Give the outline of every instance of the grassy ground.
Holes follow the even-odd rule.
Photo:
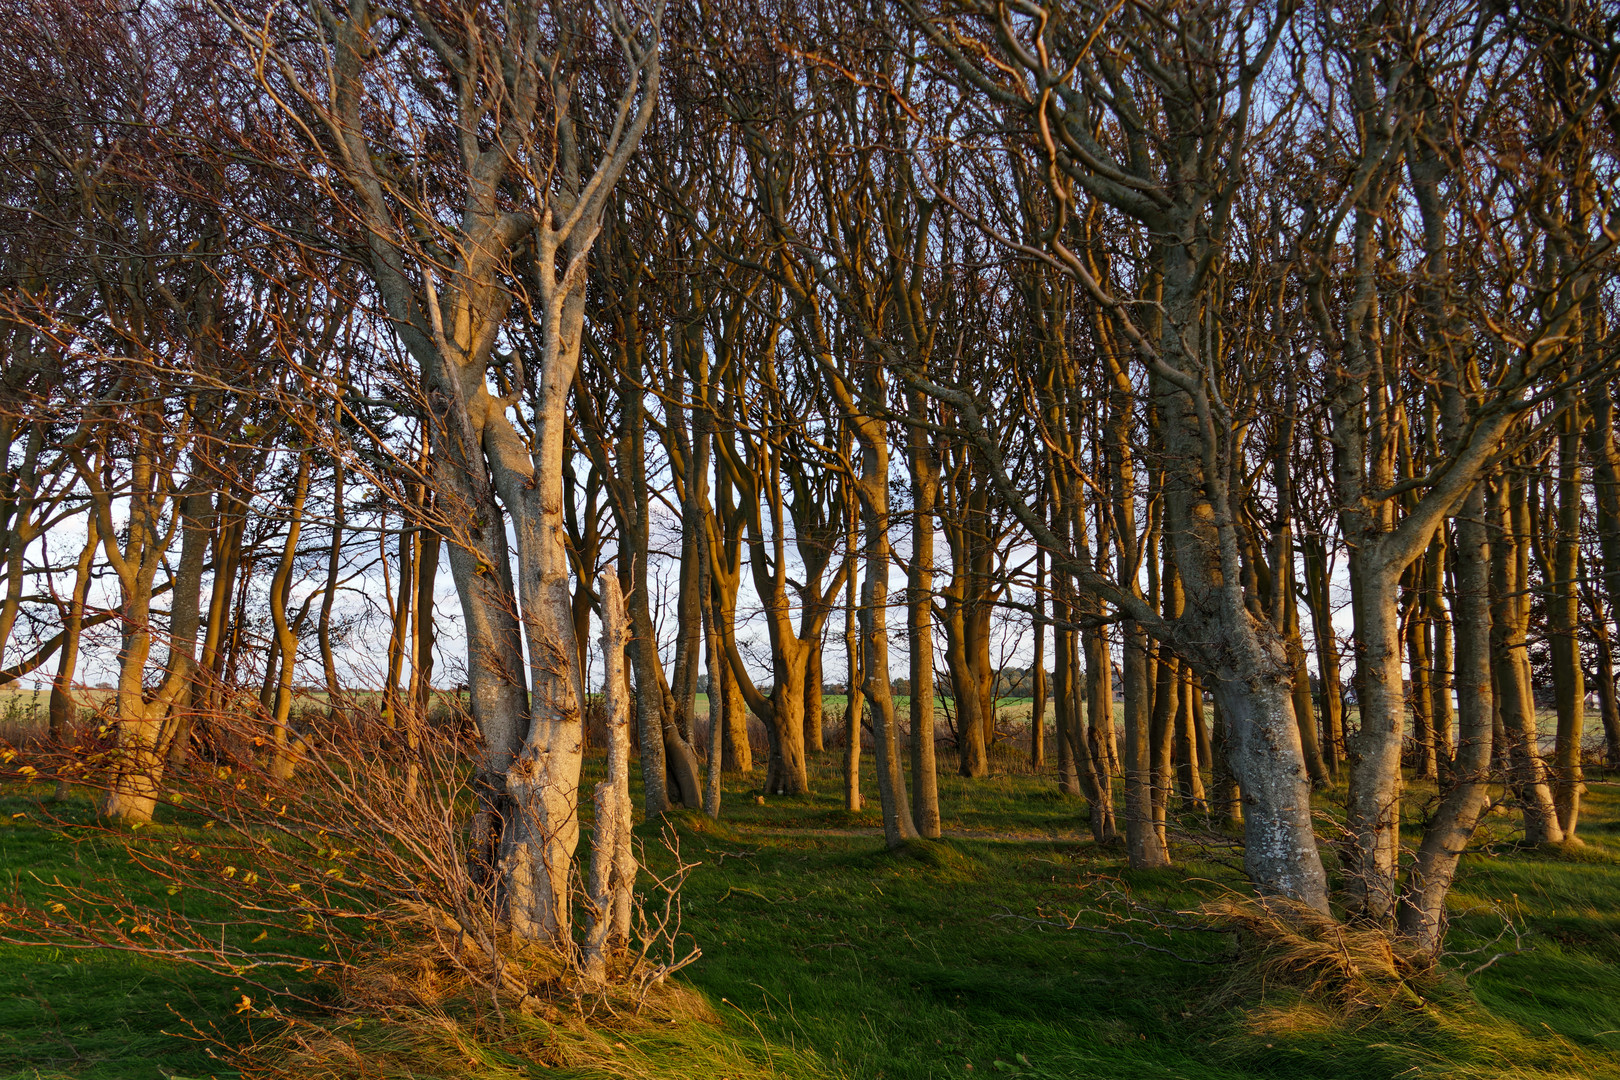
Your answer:
[[[675,814],[684,856],[704,862],[687,885],[685,927],[705,952],[682,976],[719,1015],[670,1035],[629,1035],[610,1045],[639,1056],[646,1076],[730,1076],[726,1053],[763,1075],[900,1080],[998,1073],[1035,1080],[1068,1078],[1421,1077],[1620,1078],[1620,797],[1611,785],[1593,782],[1579,850],[1543,853],[1518,850],[1507,814],[1493,819],[1454,896],[1456,948],[1485,946],[1512,918],[1517,932],[1450,964],[1463,971],[1507,952],[1466,982],[1453,975],[1419,1009],[1408,1004],[1350,1014],[1315,1007],[1284,988],[1263,988],[1224,962],[1231,940],[1218,935],[1149,935],[1147,941],[1215,965],[1192,964],[1104,935],[1034,923],[1035,917],[1096,906],[1099,884],[1122,882],[1141,903],[1182,910],[1239,883],[1230,852],[1193,817],[1175,870],[1131,874],[1118,850],[1098,849],[1087,837],[1080,803],[1057,795],[1050,779],[1006,770],[983,782],[941,777],[941,803],[949,839],[905,855],[882,851],[868,757],[867,810],[851,816],[839,804],[835,753],[815,762],[817,796],[756,802],[757,776],[728,778],[722,821]],[[0,1077],[145,1078],[231,1076],[201,1043],[163,1033],[213,1025],[225,1043],[246,1036],[231,982],[101,952],[71,954],[0,945]],[[107,841],[41,828],[33,792],[14,788],[0,799],[0,860],[11,888],[38,895],[41,879],[112,873],[136,890],[146,886]],[[491,1052],[418,1064],[415,1076],[605,1075],[591,1070],[530,1069]],[[1415,836],[1425,794],[1419,790],[1408,812]]]
[[[240,992],[228,981],[199,976],[195,971],[107,951],[44,950],[0,943],[0,1077],[73,1077],[88,1080],[228,1075],[200,1043],[176,1036],[187,1028],[182,1016],[216,1028],[228,1043],[248,1034],[231,1009]],[[138,890],[146,885],[128,864],[119,847],[105,838],[46,829],[35,822],[40,806],[32,795],[15,788],[0,797],[0,861],[7,893],[38,902],[48,897],[45,882],[60,881],[70,884],[113,877]],[[88,804],[67,811],[88,816]]]

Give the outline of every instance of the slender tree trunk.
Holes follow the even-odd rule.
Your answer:
[[[1393,915],[1399,842],[1399,804],[1403,783],[1401,768],[1402,732],[1406,710],[1402,666],[1400,613],[1396,601],[1399,571],[1370,553],[1352,552],[1351,585],[1357,652],[1357,683],[1360,724],[1355,735],[1347,739],[1350,765],[1349,814],[1354,836],[1347,886],[1352,909],[1378,922]]]
[[[1036,558],[1035,612],[1033,620],[1034,643],[1033,649],[1030,724],[1030,758],[1032,767],[1039,769],[1045,765],[1045,716],[1047,692],[1046,671],[1046,582],[1044,549],[1037,549]]]
[[[1195,673],[1189,671],[1191,694],[1189,698],[1189,707],[1193,721],[1193,728],[1199,765],[1201,769],[1210,768],[1214,760],[1213,747],[1204,710],[1204,689],[1201,681]]]
[[[218,707],[224,677],[226,656],[230,649],[230,639],[237,624],[232,622],[232,594],[238,589],[238,571],[241,565],[246,516],[242,505],[232,496],[222,493],[218,505],[214,550],[215,568],[200,664],[204,681],[201,711],[208,712]]]
[[[1167,815],[1173,780],[1173,754],[1174,738],[1180,716],[1182,701],[1179,693],[1180,661],[1161,646],[1155,668],[1154,706],[1149,728],[1152,743],[1151,758],[1152,777],[1152,821],[1161,845],[1167,844]]]
[[[1331,785],[1332,774],[1320,749],[1317,719],[1314,711],[1297,602],[1294,593],[1294,563],[1291,531],[1286,531],[1282,539],[1285,550],[1282,573],[1274,584],[1284,604],[1284,630],[1287,647],[1293,668],[1293,699],[1306,766],[1314,788],[1321,789]]]
[[[863,806],[860,783],[860,762],[862,747],[862,719],[865,709],[865,685],[856,600],[856,576],[853,565],[855,558],[854,507],[849,506],[850,522],[848,555],[851,565],[846,575],[845,642],[847,665],[847,691],[844,723],[843,778],[845,811],[858,812]]]
[[[272,720],[269,774],[279,780],[291,778],[295,764],[295,751],[290,742],[288,725],[292,704],[298,642],[288,618],[286,603],[309,485],[309,455],[301,452],[291,501],[289,505],[287,533],[281,558],[271,585],[272,594],[280,601],[272,604],[272,615],[278,645],[282,660]],[[402,583],[400,602],[401,610],[407,610],[411,604]],[[402,532],[402,538],[411,534]]]
[[[1167,813],[1173,778],[1173,741],[1182,704],[1178,689],[1181,661],[1162,645],[1157,651],[1152,712],[1148,727],[1151,744],[1152,806],[1153,826],[1161,846],[1167,845]],[[1178,572],[1173,562],[1166,560],[1160,572],[1161,609],[1167,620],[1181,616],[1184,603]]]
[[[317,635],[327,697],[328,716],[332,715],[338,707],[341,694],[332,635],[332,618],[340,574],[342,550],[346,520],[346,498],[344,469],[341,460],[333,464],[333,508],[330,543],[328,549],[327,574],[317,621]]]
[[[706,527],[698,533],[699,585],[702,598],[701,616],[704,635],[706,664],[709,679],[708,716],[707,772],[705,777],[704,812],[712,818],[719,819],[721,809],[723,764],[728,703],[722,683],[728,671],[715,621],[712,575],[708,547],[710,541]]]
[[[400,684],[404,671],[410,636],[410,618],[415,592],[416,570],[415,557],[415,539],[416,515],[407,512],[401,516],[401,526],[398,536],[398,589],[389,589],[392,619],[386,657],[387,664],[382,695],[382,716],[388,727],[393,728],[400,726],[405,703],[402,699]],[[418,486],[413,484],[409,503],[414,507],[422,497]]]
[[[734,557],[738,547],[711,533],[710,542],[711,559],[711,579],[713,583],[713,625],[721,652],[717,671],[711,671],[711,715],[716,694],[721,700],[721,714],[724,721],[722,767],[726,771],[748,773],[753,769],[752,749],[748,736],[748,713],[738,675],[733,669],[730,657],[735,638],[735,612],[741,577]],[[729,499],[724,471],[718,474],[721,498]],[[723,570],[722,563],[730,564]]]
[[[1195,728],[1201,725],[1202,712],[1201,705],[1197,700],[1201,695],[1191,671],[1183,669],[1178,690],[1182,700],[1177,728],[1176,751],[1178,765],[1177,784],[1183,810],[1202,812],[1207,810],[1206,794],[1201,775],[1201,761]]]
[[[922,427],[926,406],[919,392],[907,390],[907,404],[913,423],[908,426],[908,464],[910,469],[913,517],[911,558],[908,574],[908,629],[910,693],[909,709],[912,777],[913,819],[921,837],[937,838],[941,832],[935,740],[934,647],[933,643],[934,513],[938,500],[939,470],[928,432]]]
[[[919,838],[907,792],[898,739],[898,726],[888,667],[887,594],[890,560],[888,490],[890,457],[883,421],[863,416],[856,419],[861,448],[861,474],[857,488],[863,522],[865,570],[860,613],[861,635],[864,650],[862,672],[865,691],[872,704],[877,776],[886,845],[893,850]],[[875,400],[883,400],[884,388],[875,376],[867,388]]]
[[[1406,627],[1408,670],[1410,677],[1415,779],[1434,780],[1438,775],[1438,765],[1435,750],[1436,739],[1431,678],[1432,664],[1429,641],[1429,624],[1421,595],[1428,588],[1421,576],[1421,564],[1414,564],[1413,571],[1416,580]]]
[[[441,551],[441,538],[437,532],[426,528],[418,533],[421,546],[417,554],[417,578],[413,617],[413,638],[411,662],[411,685],[414,711],[419,723],[427,723],[433,691],[434,658],[433,651],[437,640],[435,609],[436,584]]]
[[[984,739],[985,723],[982,713],[982,697],[968,652],[967,614],[960,584],[954,580],[946,598],[946,662],[951,681],[953,698],[956,708],[957,738],[960,757],[959,772],[963,777],[980,778],[988,775],[988,757]]]
[[[1613,413],[1612,388],[1610,380],[1595,380],[1588,389],[1587,408],[1591,418],[1584,435],[1592,472],[1591,488],[1601,569],[1601,587],[1593,587],[1606,603],[1592,606],[1594,623],[1603,627],[1603,637],[1600,646],[1600,699],[1603,705],[1608,759],[1611,765],[1620,765],[1620,716],[1616,716],[1612,653],[1608,646],[1608,617],[1604,611],[1614,612],[1620,604],[1620,451],[1616,448]],[[1589,334],[1596,328],[1596,317],[1587,320]]]
[[[77,561],[69,606],[63,617],[63,640],[49,704],[49,731],[54,739],[63,739],[76,718],[77,708],[74,692],[74,676],[77,669],[86,600],[91,582],[91,570],[96,549],[99,543],[96,518],[92,513],[86,521],[86,540]]]
[[[1343,699],[1341,693],[1342,679],[1339,650],[1332,622],[1332,608],[1328,588],[1326,545],[1318,534],[1303,538],[1302,546],[1305,562],[1306,597],[1312,620],[1322,689],[1321,702],[1326,749],[1325,762],[1330,778],[1336,780],[1344,755]]]
[[[1080,704],[1077,700],[1077,688],[1074,681],[1074,665],[1067,660],[1074,648],[1074,630],[1056,626],[1054,633],[1054,701],[1057,748],[1057,780],[1060,793],[1067,795],[1079,794],[1080,786],[1073,748],[1075,741],[1070,729],[1079,726]]]
[[[1454,669],[1451,622],[1444,600],[1447,545],[1443,528],[1431,543],[1427,557],[1424,602],[1433,636],[1431,691],[1433,706],[1434,746],[1438,772],[1442,780],[1448,779],[1454,753],[1453,734],[1456,724],[1456,716],[1453,702]]]
[[[586,983],[599,986],[606,981],[608,957],[615,949],[628,946],[636,867],[631,847],[632,809],[629,791],[629,704],[624,694],[623,659],[629,635],[628,621],[616,576],[610,572],[599,577],[603,616],[602,648],[605,662],[604,691],[607,732],[607,778],[595,786],[592,855],[587,891],[591,909],[585,937],[583,972]]]
[[[1526,842],[1533,845],[1561,843],[1563,838],[1545,768],[1538,751],[1538,735],[1526,642],[1529,619],[1528,572],[1528,511],[1523,477],[1503,476],[1496,481],[1488,497],[1490,519],[1496,528],[1490,544],[1493,599],[1491,624],[1495,699],[1504,731],[1512,785],[1523,807]]]
[[[1480,483],[1463,501],[1456,519],[1455,601],[1456,649],[1455,681],[1460,727],[1448,788],[1425,833],[1401,898],[1397,921],[1401,932],[1427,952],[1439,949],[1444,933],[1445,904],[1461,858],[1487,802],[1487,788],[1492,760],[1493,725],[1492,630],[1491,576],[1493,556],[1486,517],[1485,483]]]
[[[1557,709],[1555,806],[1566,843],[1579,842],[1576,835],[1584,786],[1582,781],[1581,744],[1585,726],[1584,703],[1586,693],[1580,645],[1579,579],[1580,561],[1580,523],[1583,500],[1580,471],[1580,442],[1582,423],[1577,402],[1572,398],[1564,404],[1557,442],[1557,502],[1550,573],[1545,600]]]

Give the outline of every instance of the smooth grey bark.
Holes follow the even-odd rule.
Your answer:
[[[1456,670],[1454,676],[1460,725],[1450,776],[1450,785],[1428,826],[1401,894],[1397,915],[1399,930],[1420,948],[1432,952],[1441,946],[1445,925],[1445,904],[1460,860],[1486,806],[1492,754],[1494,708],[1491,654],[1491,553],[1483,482],[1467,495],[1458,511],[1455,527],[1456,544],[1455,579]]]
[[[593,794],[594,817],[591,861],[586,890],[590,908],[583,953],[582,972],[587,983],[598,987],[606,981],[609,959],[613,951],[628,946],[637,867],[632,850],[632,809],[629,790],[630,754],[623,659],[629,636],[628,618],[616,575],[604,572],[598,579],[602,610],[602,647],[605,664],[604,691],[607,733],[607,777],[595,786]]]
[[[417,367],[429,413],[436,487],[455,530],[449,556],[464,614],[470,706],[485,742],[479,780],[481,807],[474,821],[474,866],[522,938],[556,938],[568,934],[571,862],[578,838],[577,799],[583,744],[583,693],[571,609],[561,486],[567,398],[579,363],[587,265],[609,197],[651,119],[659,82],[659,8],[635,27],[618,6],[601,8],[629,73],[591,169],[585,167],[573,123],[567,57],[549,51],[550,21],[525,2],[493,32],[469,43],[461,23],[432,8],[413,7],[398,18],[404,33],[388,42],[367,0],[351,0],[345,8],[291,15],[290,27],[225,13],[263,80],[332,173],[353,196],[353,210],[364,231],[368,268],[396,333]],[[456,207],[412,203],[416,185],[380,175],[381,161],[411,162],[417,128],[389,128],[391,102],[371,100],[392,83],[376,74],[412,45],[436,56],[451,84],[445,162],[464,182]],[[495,398],[487,384],[492,352],[510,313],[509,254],[521,245],[531,250],[528,307],[538,323],[536,355],[525,358],[517,399]],[[327,63],[300,68],[277,30],[317,41]],[[544,157],[551,163],[545,179],[526,188],[517,164]],[[429,248],[405,221],[445,223]],[[521,402],[529,412],[522,434],[508,413]],[[514,582],[506,539],[509,518],[518,571]]]

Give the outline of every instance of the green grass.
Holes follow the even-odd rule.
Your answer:
[[[1585,850],[1571,855],[1523,854],[1505,845],[1469,860],[1458,902],[1481,913],[1461,918],[1460,943],[1474,945],[1503,926],[1474,892],[1521,894],[1524,953],[1504,958],[1472,978],[1472,993],[1451,979],[1440,1005],[1348,1020],[1318,1014],[1279,992],[1265,1002],[1216,1003],[1221,974],[1087,933],[1039,926],[1020,919],[1041,909],[1075,911],[1089,901],[1085,885],[1100,876],[1123,879],[1141,902],[1165,909],[1191,908],[1220,882],[1238,884],[1231,866],[1186,861],[1171,871],[1130,873],[1119,851],[1105,851],[1083,839],[1081,804],[1049,793],[1050,784],[1016,776],[989,783],[940,778],[946,826],[1004,827],[1016,840],[948,840],[921,856],[885,854],[874,835],[825,835],[839,816],[830,768],[812,798],[733,806],[719,826],[693,820],[688,854],[711,860],[690,885],[690,923],[718,940],[691,976],[694,984],[753,1013],[768,1037],[814,1047],[848,1076],[886,1080],[983,1074],[1001,1060],[1034,1077],[1235,1077],[1620,1076],[1620,799],[1594,784]],[[1180,940],[1186,953],[1223,952],[1224,941]],[[1461,960],[1471,966],[1516,944],[1511,938],[1478,957]],[[845,821],[850,827],[876,824],[866,813]],[[820,834],[806,836],[799,823],[812,822]]]
[[[815,796],[755,800],[760,775],[727,778],[723,820],[676,813],[684,857],[703,861],[685,891],[685,927],[705,953],[681,978],[705,997],[720,1019],[622,1037],[621,1049],[645,1075],[717,1078],[750,1074],[897,1080],[1001,1074],[1033,1080],[1139,1077],[1227,1080],[1252,1077],[1386,1078],[1419,1077],[1620,1078],[1620,794],[1593,780],[1578,850],[1544,853],[1518,850],[1509,814],[1494,816],[1454,895],[1454,946],[1486,950],[1452,962],[1462,969],[1507,952],[1465,984],[1454,975],[1419,1010],[1404,1006],[1346,1017],[1314,1007],[1285,989],[1222,993],[1232,969],[1194,965],[1102,935],[1032,923],[1038,912],[1072,912],[1094,902],[1096,882],[1118,879],[1141,903],[1183,910],[1239,879],[1233,866],[1184,847],[1172,871],[1130,873],[1120,851],[1091,844],[1081,801],[1058,796],[1049,775],[998,774],[983,782],[940,776],[945,828],[963,835],[905,853],[885,853],[879,837],[871,757],[863,761],[867,809],[853,816],[840,808],[837,753],[815,759]],[[0,1077],[192,1077],[232,1075],[198,1043],[163,1034],[186,1030],[177,1012],[230,1040],[244,1037],[231,982],[122,956],[0,947]],[[35,822],[32,797],[17,790],[0,802],[0,861],[15,888],[38,895],[32,876],[122,875],[133,890],[144,887],[108,841],[47,830]],[[469,1059],[421,1057],[417,1076],[606,1075],[526,1067],[487,1041]],[[1222,958],[1230,946],[1223,936],[1182,934],[1149,937],[1195,957]],[[1521,935],[1497,940],[1506,912]]]
[[[226,1043],[237,1043],[249,1034],[231,1007],[241,994],[236,984],[173,965],[109,951],[36,948],[0,943],[0,1077],[109,1079],[181,1076],[235,1076],[199,1042],[174,1035],[187,1029],[186,1018],[211,1029]],[[0,867],[4,868],[7,895],[48,902],[50,880],[79,885],[108,878],[123,882],[130,892],[147,886],[133,871],[116,842],[88,831],[78,836],[40,826],[38,801],[14,791],[0,798]],[[88,804],[66,807],[67,817],[88,816]]]

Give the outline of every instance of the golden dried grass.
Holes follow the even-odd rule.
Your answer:
[[[1285,898],[1228,896],[1205,903],[1199,911],[1215,926],[1235,933],[1241,954],[1232,976],[1216,996],[1222,999],[1263,998],[1268,990],[1281,987],[1298,992],[1314,1009],[1326,1008],[1344,1014],[1384,1010],[1397,1003],[1419,1008],[1425,1003],[1421,990],[1434,986],[1438,973],[1432,956],[1407,948],[1382,927],[1346,925],[1307,906]]]
[[[474,1080],[512,1080],[541,1074],[643,1080],[702,1075],[736,1078],[776,1075],[781,1052],[755,1039],[729,1035],[702,995],[668,978],[643,986],[633,980],[611,980],[605,988],[585,991],[572,964],[544,944],[503,938],[498,960],[483,953],[468,934],[448,943],[445,935],[460,931],[448,914],[419,908],[401,908],[402,926],[386,947],[348,967],[339,986],[340,999],[331,1017],[290,1020],[280,1034],[247,1050],[240,1064],[244,1075],[274,1080],[402,1080],[407,1077],[465,1077]]]

